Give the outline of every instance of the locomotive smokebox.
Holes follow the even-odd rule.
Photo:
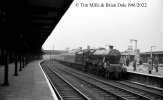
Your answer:
[[[114,46],[110,45],[109,44],[109,49],[112,50]]]

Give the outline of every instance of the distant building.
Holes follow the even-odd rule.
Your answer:
[[[43,52],[47,55],[58,55],[69,52],[66,50],[43,50]]]
[[[121,56],[126,58],[127,57],[131,60],[129,61],[133,61],[135,56],[135,52],[126,50],[127,51],[121,52]]]
[[[153,57],[158,56],[159,62],[159,63],[163,64],[163,51],[153,51],[152,54]],[[140,52],[140,57],[142,57],[144,62],[147,62],[148,61],[148,57],[149,59],[151,55],[151,52],[142,52],[141,54]]]
[[[79,47],[80,52],[82,49],[82,47]]]
[[[124,57],[129,57],[131,62],[132,60],[133,62],[133,59],[136,55],[137,58],[142,57],[143,58],[143,62],[146,63],[147,63],[149,58],[150,58],[151,54],[151,52],[140,52],[140,50],[138,50],[135,52],[131,51],[133,52],[130,52],[127,50],[123,52],[121,52],[121,56]],[[153,51],[152,53],[153,57],[158,56],[159,62],[159,63],[163,64],[163,51]],[[137,55],[138,54],[140,55]]]
[[[68,51],[71,49],[68,47],[66,47],[65,50]]]
[[[130,47],[129,45],[127,50],[129,51],[133,51],[133,48],[131,44]]]
[[[90,48],[90,46],[87,46],[88,51]]]

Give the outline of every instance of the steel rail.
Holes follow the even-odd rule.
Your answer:
[[[59,92],[55,86],[54,85],[50,78],[47,74],[43,67],[42,67],[46,76],[50,83],[56,94],[59,100],[63,100]]]
[[[61,76],[53,70],[48,66],[49,69],[59,77],[71,87],[81,96],[85,99],[83,100],[90,100],[92,99],[88,97],[81,92],[76,88],[73,86]]]
[[[156,97],[162,99],[163,99],[163,90],[150,87],[149,87],[145,85],[135,83],[128,81],[116,81],[118,84],[126,86],[137,89],[138,91],[150,93],[148,94],[144,93],[147,95],[154,98]]]
[[[78,73],[84,75],[86,77],[91,78],[97,81],[102,82],[104,83],[102,84],[105,84],[110,85],[114,87],[122,90],[133,94],[134,95],[138,95],[136,96],[141,97],[148,100],[151,100],[151,98],[147,97],[142,94],[139,94],[129,90],[127,90],[123,88],[115,86],[104,81],[97,79],[93,77],[88,76],[82,73],[74,71],[76,72],[74,73]],[[57,67],[54,63],[53,65]],[[116,95],[118,94],[112,93]],[[63,70],[62,68],[61,70]],[[70,69],[69,68],[69,70],[70,70]],[[71,72],[71,74],[72,74],[72,73]]]
[[[121,98],[121,99],[126,100],[126,98],[125,97],[122,97],[122,95],[117,95],[118,94],[113,92],[113,90],[112,91],[106,90],[106,88],[100,87],[98,85],[92,83],[92,82],[89,82],[88,80],[85,80],[86,79],[80,78],[82,80],[89,83],[90,84],[106,92],[109,93],[119,98]],[[63,69],[59,68],[61,70],[65,71],[66,72],[70,74],[71,74],[76,77],[79,78],[78,76],[76,76],[71,73],[67,72],[66,70],[63,70]],[[130,98],[135,98],[130,96]],[[127,96],[127,95],[123,95],[123,96]],[[118,91],[115,91],[118,92]],[[113,86],[112,87],[113,87]],[[133,94],[132,94],[133,95]],[[135,94],[134,94],[135,95]],[[136,98],[136,97],[135,97]]]
[[[94,88],[99,89],[100,92],[102,92],[101,95],[102,94],[106,94],[106,93],[110,95],[110,94],[113,95],[112,98],[113,98],[114,95],[114,99],[115,97],[117,99],[118,97],[118,100],[125,100],[125,98],[115,95],[117,94],[111,93],[108,91],[96,85],[92,84],[92,83],[81,78],[76,76],[75,75],[68,72],[59,68],[58,69],[62,71],[64,71],[67,75],[67,73],[78,79],[82,81],[82,83],[85,82],[87,82],[85,83],[90,85],[88,86],[94,86]],[[105,91],[103,92],[102,91]],[[106,98],[106,95],[105,96]]]
[[[163,99],[162,92],[163,90],[162,89],[152,88],[152,87],[148,87],[146,85],[142,85],[140,84],[140,86],[143,86],[152,89],[151,91],[145,90],[143,88],[141,89],[141,88],[134,87],[134,86],[132,87],[132,86],[128,86],[128,87],[135,88],[138,91],[146,92],[146,93],[141,93],[141,92],[139,92],[139,94],[145,96],[146,95],[147,98],[152,99],[154,98],[155,99],[155,98],[160,98],[160,99]],[[80,72],[76,72],[76,70],[73,70],[73,69],[69,69],[75,71],[76,73],[79,73],[83,75],[86,75]],[[155,93],[155,92],[151,92],[152,90],[158,91]],[[99,79],[99,81],[103,81],[104,83],[105,81]],[[91,77],[94,78],[95,80],[98,80],[98,79],[95,78],[93,77]],[[121,84],[120,82],[118,83],[118,81],[117,81],[117,84]],[[127,85],[126,84],[123,84],[126,85],[127,88]],[[87,76],[87,77],[90,77],[90,76]],[[133,85],[134,83],[132,83]],[[108,84],[108,83],[105,83]],[[146,94],[144,95],[144,94]],[[108,82],[108,81],[107,82]],[[135,84],[136,84],[136,83]],[[138,85],[138,84],[137,85]],[[128,90],[127,90],[128,91]],[[135,92],[134,92],[135,93]],[[159,92],[159,93],[158,92]],[[161,92],[161,93],[160,92]],[[137,93],[136,93],[137,94]],[[153,97],[154,96],[154,97]]]

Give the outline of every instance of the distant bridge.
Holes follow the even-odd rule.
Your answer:
[[[48,55],[59,55],[64,53],[68,53],[68,51],[66,50],[43,50],[44,53]]]

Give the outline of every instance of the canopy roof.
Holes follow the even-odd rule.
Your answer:
[[[43,44],[48,37],[69,7],[73,1],[74,0],[1,0],[0,3],[0,36],[0,48],[22,48],[29,51],[34,52],[40,52]]]

